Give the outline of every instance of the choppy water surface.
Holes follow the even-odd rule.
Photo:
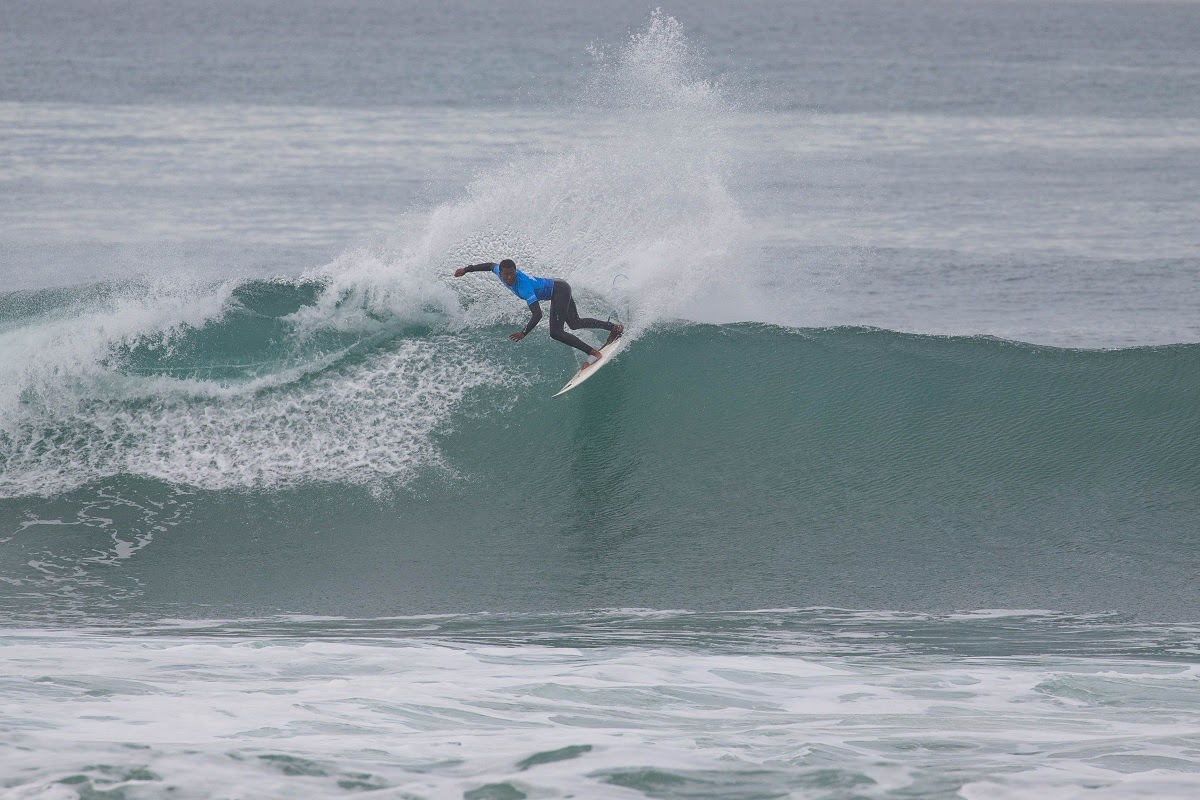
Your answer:
[[[1015,612],[941,616],[810,610],[705,615],[670,612],[614,612],[570,615],[433,617],[384,620],[294,619],[169,623],[106,631],[15,630],[5,637],[6,693],[20,705],[6,709],[4,770],[15,797],[112,792],[124,796],[333,796],[368,791],[390,796],[469,797],[951,797],[1042,796],[1186,797],[1198,787],[1196,627],[1138,626],[1110,618]]]

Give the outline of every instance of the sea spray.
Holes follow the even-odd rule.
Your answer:
[[[461,314],[444,293],[447,274],[463,264],[512,258],[528,273],[567,279],[577,292],[605,310],[617,303],[629,309],[632,337],[656,323],[674,318],[706,283],[708,274],[726,267],[747,230],[737,202],[725,185],[731,150],[724,124],[736,109],[703,74],[701,61],[677,20],[657,11],[647,27],[614,52],[593,48],[594,68],[575,103],[560,112],[573,130],[601,131],[485,171],[466,187],[462,199],[435,207],[385,254],[368,250],[349,254],[308,276],[328,282],[328,289],[309,316],[320,326],[333,317],[361,319],[363,313],[413,315],[415,308],[438,309],[457,324],[472,326],[524,321],[524,309],[494,285],[476,278],[451,283],[462,305]]]

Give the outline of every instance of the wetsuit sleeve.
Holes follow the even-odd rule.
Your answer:
[[[464,268],[466,272],[492,271],[497,264],[493,262],[471,265]]]
[[[523,333],[527,335],[538,325],[543,315],[540,307],[540,303],[535,300],[528,305],[531,312],[531,318]]]

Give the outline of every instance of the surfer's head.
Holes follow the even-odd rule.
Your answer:
[[[499,273],[502,280],[505,284],[511,286],[515,284],[516,278],[516,267],[515,262],[511,259],[504,259],[499,264]]]

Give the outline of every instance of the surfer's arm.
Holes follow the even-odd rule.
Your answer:
[[[523,331],[511,334],[509,338],[514,341],[520,341],[538,325],[542,316],[540,305],[534,298],[529,304],[531,315],[530,320],[526,327]]]
[[[455,277],[461,277],[467,273],[473,272],[492,271],[496,266],[494,262],[493,262],[471,265],[457,269],[455,272]]]
[[[531,318],[523,332],[523,335],[528,335],[539,323],[543,315],[540,307],[540,303],[536,301],[529,304],[529,309],[531,313]]]

